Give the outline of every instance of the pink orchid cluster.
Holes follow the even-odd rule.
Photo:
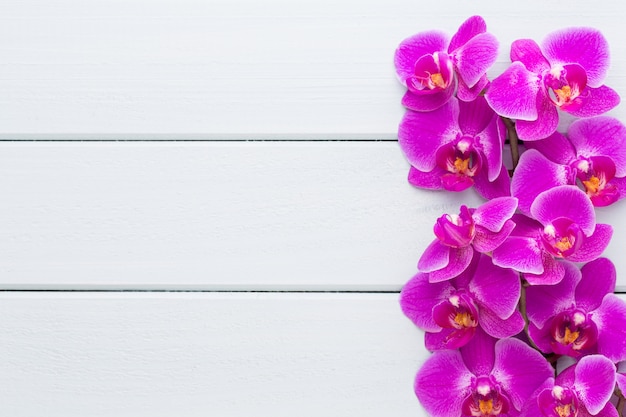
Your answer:
[[[496,60],[499,44],[479,15],[467,19],[451,38],[439,31],[424,31],[402,41],[395,53],[396,74],[407,89],[401,103],[407,108],[398,130],[399,144],[410,165],[408,180],[414,186],[431,190],[462,191],[472,187],[488,201],[475,208],[461,206],[458,213],[442,215],[434,225],[435,238],[418,260],[418,271],[401,290],[400,302],[403,313],[425,332],[425,347],[433,353],[417,372],[414,388],[419,401],[432,417],[538,417],[617,417],[625,414],[626,372],[626,302],[615,295],[616,269],[610,260],[601,256],[612,236],[612,226],[596,222],[596,207],[611,205],[626,195],[626,127],[617,119],[602,114],[619,104],[619,94],[603,84],[609,65],[608,43],[599,31],[589,28],[568,28],[550,33],[540,44],[528,38],[514,41],[510,50],[511,66],[491,81],[486,74]],[[564,133],[557,131],[560,115],[567,112],[574,119]],[[507,140],[513,158],[511,171],[505,168],[503,154]]]

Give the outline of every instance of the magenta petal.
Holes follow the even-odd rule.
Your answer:
[[[518,62],[513,62],[507,70],[491,82],[490,86],[485,96],[489,105],[493,108],[495,112],[502,116],[520,120],[536,121],[538,117],[537,106],[537,96],[540,90],[540,81],[537,75],[527,70],[524,65]]]
[[[495,378],[502,386],[508,395],[514,407],[519,411],[537,388],[548,378],[552,376],[554,372],[552,368],[541,354],[520,340],[512,338],[499,340],[496,344],[496,359],[492,373]]]
[[[543,250],[539,247],[538,243],[535,239],[531,238],[516,236],[509,236],[500,246],[493,251],[493,263],[504,268],[512,268],[517,271],[538,274],[543,273],[544,269],[542,259]]]
[[[550,333],[550,326],[551,325],[547,324],[542,328],[537,327],[535,324],[531,323],[529,325],[529,334],[530,338],[534,344],[538,347],[541,352],[545,353],[549,353],[553,352],[552,346],[551,344],[553,340]]]
[[[574,185],[564,185],[552,188],[539,194],[531,205],[530,210],[532,216],[544,225],[548,225],[561,216],[571,220],[579,226],[587,236],[592,234],[596,226],[594,208],[586,194]]]
[[[398,77],[403,82],[414,74],[415,64],[418,59],[424,55],[431,54],[441,51],[445,51],[448,43],[448,37],[445,33],[438,31],[428,31],[418,33],[402,41],[395,52],[394,61],[395,66]]]
[[[551,33],[545,38],[541,44],[544,54],[553,67],[556,65],[575,64],[581,65],[587,73],[588,81],[588,86],[597,87],[602,84],[610,64],[609,57],[609,47],[608,43],[600,31],[596,29],[583,27],[571,27],[555,31]]]
[[[458,124],[462,132],[466,135],[473,136],[477,135],[487,128],[489,124],[494,122],[495,113],[488,105],[484,97],[479,97],[475,100],[470,102],[459,101],[459,109]],[[481,137],[481,143],[483,140]]]
[[[508,237],[515,227],[515,223],[511,220],[507,220],[501,230],[496,233],[490,232],[480,226],[476,226],[476,232],[472,244],[475,250],[481,253],[487,253],[491,252],[501,245]]]
[[[602,354],[614,362],[626,360],[626,303],[614,294],[607,294],[604,299],[600,307],[592,313],[592,319],[597,326],[598,330],[598,353]]]
[[[410,91],[406,91],[401,102],[407,109],[419,112],[428,112],[433,111],[441,107],[448,102],[453,95],[455,88],[456,82],[452,82],[449,86],[442,90],[431,90],[422,94]]]
[[[590,355],[584,357],[579,360],[574,369],[575,375],[574,389],[577,393],[579,399],[585,406],[591,415],[595,415],[602,410],[612,396],[615,387],[616,379],[616,369],[614,363],[602,355]]]
[[[425,331],[436,332],[442,329],[436,324],[433,318],[433,307],[442,300],[446,299],[453,293],[454,289],[449,282],[433,283],[429,283],[427,273],[418,273],[410,280],[406,284],[402,289],[400,296],[400,305],[403,312],[415,325]]]
[[[495,181],[501,172],[503,152],[503,144],[506,138],[506,130],[503,122],[501,118],[494,114],[494,121],[488,125],[486,129],[479,135],[478,143],[477,147],[480,147],[487,161],[488,177],[489,181]]]
[[[484,19],[480,16],[476,15],[470,17],[463,22],[450,41],[448,52],[450,53],[467,43],[474,37],[482,33],[486,32],[487,28]]]
[[[408,178],[408,182],[412,185],[416,187],[433,190],[439,190],[443,189],[441,177],[448,172],[436,166],[432,171],[428,172],[422,172],[411,166],[409,170]]]
[[[485,330],[485,332],[494,337],[499,338],[511,337],[520,333],[524,328],[525,322],[520,312],[516,310],[512,315],[507,318],[503,319],[487,308],[481,308],[479,319],[480,326]]]
[[[585,95],[577,98],[577,105],[570,108],[565,106],[561,109],[577,117],[591,117],[600,115],[616,107],[620,102],[620,97],[618,93],[609,87],[603,85],[596,88],[590,87],[585,88],[584,93]]]
[[[550,65],[542,53],[538,45],[534,40],[528,39],[520,39],[513,42],[511,46],[510,57],[511,61],[519,61],[530,71],[534,73],[539,74],[550,69]]]
[[[463,101],[472,101],[479,97],[483,91],[488,85],[489,81],[486,75],[483,75],[477,83],[472,87],[468,87],[466,83],[462,79],[458,79],[457,98]]]
[[[529,149],[521,155],[518,165],[513,175],[511,182],[511,194],[519,199],[519,208],[522,213],[529,215],[531,206],[537,196],[543,192],[556,186],[568,184],[568,171],[567,167],[553,162],[548,159],[538,151],[533,149]]]
[[[509,220],[516,210],[518,202],[516,198],[510,197],[500,197],[487,202],[476,208],[476,209],[472,215],[472,218],[477,226],[479,225],[493,232],[497,232],[501,230],[507,220]]]
[[[430,272],[429,277],[430,282],[434,283],[450,279],[462,273],[470,264],[474,255],[474,249],[471,246],[460,248],[450,248],[450,262],[446,267]]]
[[[564,274],[562,279],[559,283],[552,285],[538,285],[530,286],[525,289],[527,302],[526,307],[527,315],[530,321],[539,327],[543,327],[548,320],[560,312],[575,306],[575,300],[574,296],[576,287],[581,280],[581,273],[575,265],[568,262],[563,262]]]
[[[459,351],[453,350],[440,350],[429,357],[417,373],[414,386],[416,395],[425,409],[430,415],[440,417],[460,417],[462,402],[470,392],[470,387],[472,375],[465,365]]]
[[[575,120],[568,129],[568,137],[579,155],[588,158],[594,156],[609,156],[615,162],[616,170],[616,176],[621,177],[626,176],[626,128],[618,119],[608,116],[600,116],[591,118]]]
[[[441,244],[439,240],[436,239],[428,246],[422,254],[418,262],[418,270],[421,272],[430,272],[434,270],[440,269],[446,266],[450,263],[450,247]]]
[[[563,262],[558,261],[550,254],[546,252],[542,252],[542,261],[544,270],[541,274],[524,273],[523,276],[530,285],[553,285],[558,283],[563,279],[564,271]]]
[[[454,57],[457,71],[460,77],[470,88],[474,86],[495,62],[497,57],[498,47],[498,42],[495,36],[489,33],[483,33],[476,36],[470,40],[464,45],[455,50],[451,55]]]
[[[495,361],[495,347],[496,339],[488,335],[479,327],[471,341],[459,349],[465,364],[469,371],[475,375],[488,375],[492,371]]]
[[[538,151],[549,160],[555,163],[563,165],[567,165],[576,158],[576,150],[570,141],[570,140],[562,134],[558,132],[556,132],[544,139],[535,141],[531,141],[524,144],[527,150],[530,149],[534,149]]]
[[[566,258],[575,262],[587,262],[597,258],[602,254],[610,242],[613,232],[612,226],[605,224],[597,224],[594,233],[590,236],[585,238],[580,248],[575,252]]]
[[[452,328],[446,328],[440,329],[440,331],[435,333],[426,331],[424,335],[424,344],[426,349],[432,352],[445,349],[457,349],[468,343],[473,337],[475,333],[476,327],[472,328],[467,328],[460,330]]]
[[[501,166],[499,176],[492,182],[489,181],[484,170],[474,177],[474,188],[482,197],[489,200],[494,198],[507,196],[511,196],[511,184],[508,172],[504,166]],[[626,195],[626,180],[624,186],[624,195]]]
[[[584,310],[589,311],[597,309],[600,305],[605,295],[615,291],[616,277],[616,270],[614,264],[607,258],[599,258],[584,265],[581,269],[582,278],[576,288],[575,296],[576,300],[576,305]]]
[[[518,120],[516,123],[516,128],[519,138],[525,141],[530,141],[543,139],[555,132],[558,126],[559,118],[558,112],[555,106],[542,90],[537,95],[537,99],[536,106],[538,114],[537,120],[530,121],[524,120]]]
[[[444,144],[450,142],[456,138],[458,131],[457,123],[459,111],[458,100],[452,99],[442,107],[434,111],[425,113],[407,110],[399,126],[398,137],[398,142],[410,164],[421,171],[428,172],[434,169],[436,165],[435,155],[438,148]]]
[[[519,299],[521,287],[519,276],[513,270],[501,268],[493,264],[490,257],[486,255],[481,255],[473,280],[469,284],[469,290],[478,304],[482,307],[487,307],[497,315],[501,319],[505,319],[511,316],[516,309]]]

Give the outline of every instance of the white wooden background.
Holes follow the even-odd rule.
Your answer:
[[[413,0],[236,0],[0,0],[0,290],[0,415],[5,416],[274,416],[423,416],[412,390],[413,375],[425,357],[420,333],[402,315],[397,303],[399,288],[414,274],[419,253],[431,239],[432,222],[444,212],[456,211],[461,201],[479,204],[473,192],[452,196],[415,190],[405,182],[408,167],[394,141],[403,110],[399,103],[403,90],[395,78],[392,61],[394,49],[403,38],[425,29],[442,29],[452,34],[467,16],[481,14],[502,44],[494,74],[506,67],[510,42],[523,36],[539,40],[549,31],[573,24],[601,28],[611,44],[613,60],[607,84],[626,95],[626,49],[623,4],[617,0],[526,1],[522,2],[452,0],[443,4]],[[615,237],[606,253],[617,264],[620,289],[626,288],[624,203],[600,212],[600,220],[615,224]],[[626,121],[623,104],[611,113]]]

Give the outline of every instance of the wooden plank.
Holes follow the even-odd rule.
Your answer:
[[[396,290],[415,273],[419,251],[432,240],[431,227],[444,210],[458,211],[460,196],[416,190],[406,183],[407,165],[396,143],[264,143],[103,143],[86,142],[80,143],[4,143],[0,145],[0,253],[0,287],[12,289],[135,289],[304,290]],[[479,201],[475,194],[464,192],[465,201]]]
[[[621,92],[626,91],[626,61],[623,32],[624,9],[620,1],[571,0],[566,3],[535,0],[514,3],[495,0],[476,2],[450,0],[445,8],[425,6],[409,0],[314,0],[285,1],[279,0],[198,1],[194,0],[94,0],[79,2],[71,0],[2,0],[0,10],[0,139],[250,139],[393,139],[403,110],[399,103],[403,90],[396,80],[392,60],[394,50],[401,40],[421,30],[440,29],[452,34],[463,20],[473,14],[483,14],[491,31],[501,40],[500,56],[492,75],[500,72],[507,66],[510,41],[520,38],[540,39],[548,32],[566,26],[595,26],[604,32],[613,49],[613,63],[607,83]],[[613,112],[624,121],[624,108]]]
[[[3,415],[14,417],[29,416],[68,417],[141,416],[240,416],[244,415],[309,416],[424,416],[413,392],[413,377],[420,364],[427,356],[420,333],[400,312],[396,294],[182,293],[10,293],[0,293],[0,357],[0,401]]]

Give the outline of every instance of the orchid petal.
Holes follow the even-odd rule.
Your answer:
[[[599,30],[591,28],[579,27],[571,27],[555,31],[547,35],[541,44],[544,54],[553,67],[556,65],[577,64],[581,65],[587,73],[588,81],[588,86],[597,87],[601,85],[605,77],[610,64],[609,53],[609,46],[607,41]]]
[[[595,219],[595,212],[593,206],[585,193],[575,186],[569,185],[562,185],[550,189],[539,194],[535,199],[530,208],[531,215],[544,225],[550,225],[556,218],[563,217],[569,219],[575,223],[582,229],[586,236],[590,236],[593,232],[596,226]]]
[[[477,327],[469,327],[464,329],[444,328],[435,333],[431,332],[425,332],[424,341],[425,348],[430,351],[434,351],[446,349],[457,349],[465,345],[472,340],[476,332]]]
[[[476,208],[476,209],[472,215],[472,218],[477,226],[479,225],[493,232],[497,232],[501,230],[507,220],[516,212],[518,201],[515,197],[500,197],[487,202]]]
[[[555,106],[547,96],[545,92],[541,91],[537,95],[536,106],[538,116],[536,120],[528,121],[526,120],[518,119],[516,123],[516,128],[519,138],[525,141],[530,141],[543,139],[549,136],[556,131],[559,121],[559,117],[558,112]]]
[[[475,100],[470,102],[459,101],[459,107],[458,124],[462,132],[466,135],[475,136],[487,128],[494,120],[497,116],[486,101],[484,97],[479,97]]]
[[[440,177],[448,172],[436,166],[432,171],[428,172],[422,172],[411,166],[409,170],[408,178],[408,182],[412,185],[416,187],[433,190],[439,190],[443,189],[442,181]]]
[[[534,149],[538,151],[549,160],[555,163],[563,165],[567,165],[576,158],[576,150],[574,146],[570,141],[572,135],[568,135],[569,139],[559,132],[555,132],[547,138],[535,141],[531,141],[524,144],[527,150]]]
[[[449,86],[442,90],[430,90],[421,94],[417,92],[410,91],[406,91],[401,101],[402,105],[408,109],[419,112],[428,112],[436,110],[448,102],[453,95],[455,90],[456,83],[454,80]]]
[[[609,400],[614,391],[616,380],[616,368],[612,361],[601,355],[591,355],[581,358],[574,368],[575,377],[574,388],[577,393],[579,399],[585,406],[591,415],[595,415],[602,410]]]
[[[575,306],[575,290],[581,279],[581,273],[575,265],[568,262],[563,262],[564,274],[562,279],[559,283],[552,285],[534,285],[526,288],[526,312],[530,322],[541,328],[546,324],[548,320],[562,311],[566,310]]]
[[[571,107],[562,106],[562,110],[567,112],[577,117],[591,117],[600,115],[616,107],[620,102],[620,97],[618,93],[609,87],[603,85],[595,88],[591,87],[586,87],[584,91],[584,96],[582,95],[575,99],[576,104]]]
[[[506,318],[501,318],[491,310],[485,307],[480,309],[479,320],[480,325],[488,335],[498,338],[502,338],[511,337],[520,333],[524,328],[525,322],[520,312],[516,310],[512,315]]]
[[[607,116],[600,116],[592,118],[584,119],[579,119],[573,122],[568,129],[568,135],[569,139],[575,148],[578,155],[587,158],[595,156],[608,156],[615,162],[616,170],[616,176],[621,177],[626,176],[626,127],[618,119]]]
[[[510,56],[511,62],[519,61],[530,71],[534,73],[539,74],[550,69],[550,64],[543,55],[539,46],[534,40],[528,39],[520,39],[513,42],[511,46]]]
[[[493,80],[485,96],[489,104],[499,115],[519,120],[537,120],[538,116],[537,107],[537,96],[539,92],[540,85],[540,81],[537,75],[527,70],[521,62],[513,62],[506,71]]]
[[[600,307],[592,313],[592,319],[597,326],[598,330],[598,353],[602,354],[614,362],[618,362],[626,359],[626,303],[614,294],[610,293],[605,296]]]
[[[525,273],[522,275],[530,285],[553,285],[558,283],[563,279],[565,271],[564,272],[563,262],[557,261],[552,255],[547,252],[542,253],[543,272],[539,274]]]
[[[470,17],[463,22],[450,41],[448,52],[451,53],[458,48],[468,43],[471,39],[487,30],[486,23],[481,16],[476,15]]]
[[[430,272],[434,270],[440,269],[446,266],[450,263],[450,250],[451,248],[440,243],[440,241],[436,239],[424,250],[418,262],[418,270],[421,272]]]
[[[493,264],[490,257],[485,255],[481,255],[478,264],[473,280],[469,284],[469,290],[472,295],[481,308],[487,307],[501,319],[505,319],[511,316],[516,310],[520,295],[521,286],[518,274],[510,269],[501,268]]]
[[[476,233],[472,242],[472,244],[475,250],[481,253],[487,253],[491,252],[501,245],[508,237],[515,227],[515,223],[511,220],[507,220],[501,230],[496,233],[490,232],[480,226],[476,226]]]
[[[537,326],[533,323],[530,323],[528,329],[530,338],[534,344],[538,347],[541,352],[545,353],[549,353],[553,352],[552,345],[553,340],[550,333],[550,325],[546,325],[541,328]]]
[[[442,300],[446,299],[454,292],[454,288],[449,282],[431,283],[428,280],[428,274],[424,273],[418,273],[404,285],[400,294],[400,305],[403,312],[416,326],[425,331],[436,332],[442,329],[436,324],[433,318],[433,307]]]
[[[483,75],[476,84],[472,88],[468,87],[466,83],[461,79],[458,80],[457,94],[457,98],[463,101],[472,101],[479,97],[483,91],[488,85],[489,81],[486,75]]]
[[[438,147],[455,139],[458,132],[457,122],[459,111],[458,100],[452,99],[442,107],[434,111],[425,113],[407,110],[399,126],[398,137],[398,143],[405,154],[410,164],[419,170],[425,172],[433,170],[436,165],[435,155]]]
[[[511,194],[519,199],[519,208],[522,213],[529,215],[531,206],[539,194],[556,186],[568,184],[568,179],[569,173],[565,166],[552,162],[538,151],[533,149],[529,149],[521,155],[518,165],[513,175],[511,182]]]
[[[465,364],[469,371],[475,375],[488,375],[492,371],[495,361],[495,347],[496,339],[486,333],[479,327],[471,341],[459,349]]]
[[[451,55],[455,58],[456,68],[459,76],[469,87],[473,87],[496,61],[498,49],[498,41],[496,37],[489,33],[483,33],[474,37],[462,46],[456,49]]]
[[[481,148],[487,162],[488,177],[489,181],[495,181],[498,177],[501,171],[503,150],[503,144],[506,138],[506,130],[503,121],[494,112],[494,122],[489,124],[485,130],[475,138],[477,148]]]
[[[450,248],[450,262],[446,267],[436,270],[430,272],[429,277],[430,282],[433,283],[450,279],[462,273],[470,264],[474,255],[474,249],[470,246],[459,248]]]
[[[575,262],[587,262],[595,259],[602,254],[610,242],[613,231],[612,226],[605,224],[597,224],[594,232],[592,235],[585,238],[580,248],[566,258]]]
[[[421,57],[425,55],[441,51],[445,51],[448,43],[448,37],[445,33],[438,31],[428,31],[418,33],[402,41],[395,52],[394,61],[397,74],[400,80],[404,83],[406,79],[413,75],[416,61]]]
[[[496,359],[492,374],[505,390],[509,397],[514,407],[519,411],[537,388],[541,384],[549,377],[553,376],[553,369],[540,353],[518,339],[510,338],[498,340],[495,347]]]
[[[515,213],[511,218],[513,222],[515,222],[516,226],[510,235],[514,236],[518,236],[531,238],[536,240],[540,239],[543,232],[543,226],[538,222],[534,219],[523,214]]]
[[[511,186],[509,174],[504,166],[500,166],[500,172],[497,178],[492,183],[488,180],[486,172],[483,170],[474,177],[474,187],[478,194],[487,200],[499,197],[510,196],[511,192],[510,190]],[[626,183],[624,189],[624,195],[626,195]]]
[[[541,274],[544,270],[542,259],[542,250],[535,239],[516,236],[509,236],[500,246],[493,251],[493,263],[498,266],[505,268],[512,268],[519,272],[524,272],[536,274]]]
[[[427,412],[431,415],[441,417],[458,417],[461,413],[462,402],[469,393],[472,375],[465,365],[459,351],[453,350],[442,350],[436,352],[429,357],[417,373],[414,386],[416,395]]]

